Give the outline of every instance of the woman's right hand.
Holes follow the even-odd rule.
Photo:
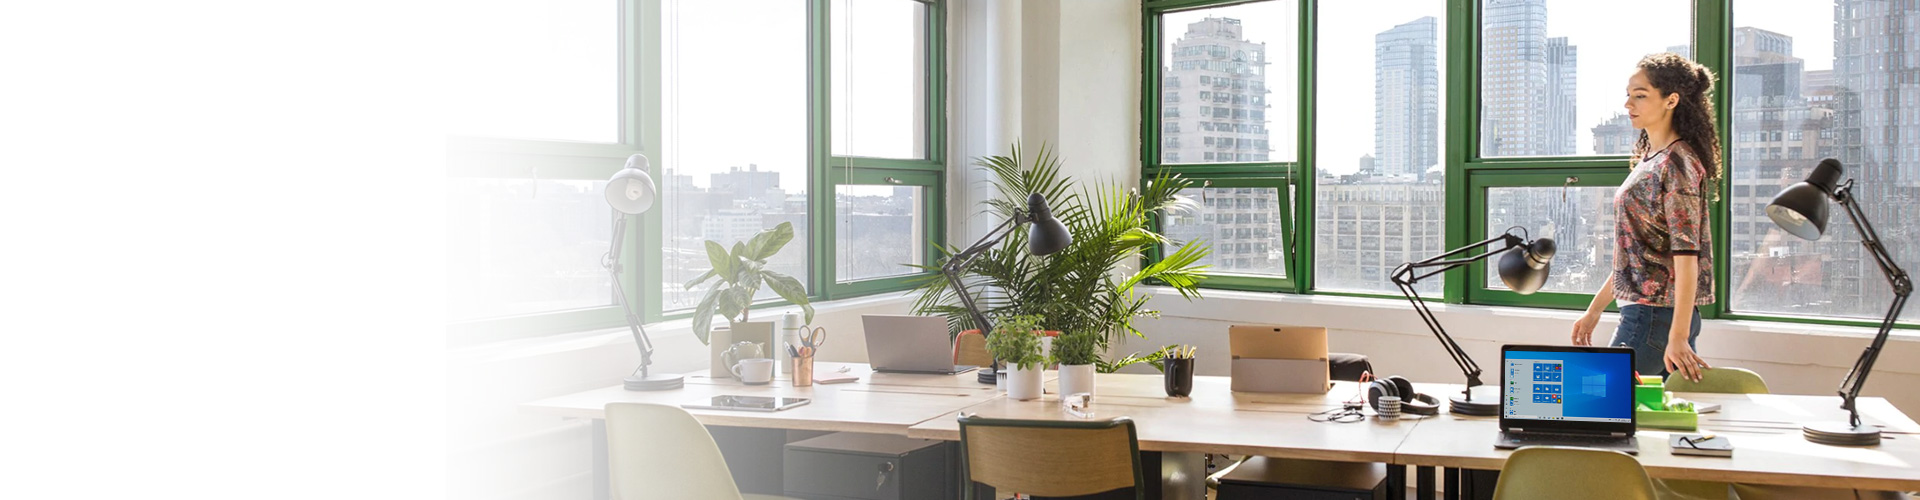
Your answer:
[[[1592,335],[1600,318],[1600,314],[1589,312],[1579,318],[1574,324],[1571,336],[1571,341],[1573,345],[1580,346],[1592,346]]]

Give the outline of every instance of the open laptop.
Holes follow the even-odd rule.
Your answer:
[[[1633,437],[1636,427],[1633,374],[1634,352],[1630,348],[1527,345],[1505,345],[1502,350],[1500,432],[1495,448],[1510,449],[1535,445],[1581,446],[1637,454],[1637,444]]]
[[[977,366],[952,364],[953,350],[945,319],[937,316],[891,315],[869,315],[862,316],[865,339],[870,363],[875,372],[939,374],[956,374],[974,370]]]

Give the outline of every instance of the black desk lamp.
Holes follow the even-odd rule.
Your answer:
[[[993,229],[984,237],[966,249],[951,256],[942,267],[942,271],[962,304],[970,314],[983,336],[991,333],[991,325],[988,318],[977,306],[962,282],[961,275],[976,257],[995,246],[1016,228],[1031,223],[1034,229],[1029,233],[1028,250],[1032,255],[1042,256],[1054,253],[1070,245],[1073,240],[1066,227],[1052,216],[1045,198],[1041,193],[1032,193],[1028,199],[1028,209],[1024,212],[1015,210],[1013,216]],[[997,384],[997,375],[1000,364],[996,357],[992,366],[982,369],[977,377],[980,383]]]
[[[1391,278],[1461,369],[1467,380],[1466,389],[1451,398],[1451,412],[1460,414],[1478,416],[1496,416],[1501,406],[1496,386],[1479,392],[1474,388],[1485,386],[1479,377],[1482,372],[1477,365],[1445,331],[1412,286],[1420,280],[1462,266],[1504,253],[1497,263],[1499,276],[1507,287],[1520,294],[1531,294],[1543,286],[1548,276],[1555,246],[1550,237],[1527,242],[1524,236],[1515,236],[1510,228],[1508,233],[1424,260],[1400,265],[1392,273]],[[1494,243],[1503,243],[1499,249],[1470,257],[1454,258],[1461,254]],[[1414,273],[1432,268],[1423,274]]]
[[[1817,240],[1825,233],[1829,198],[1842,206],[1860,234],[1862,243],[1887,277],[1895,295],[1890,309],[1882,321],[1877,335],[1842,381],[1839,394],[1843,398],[1842,407],[1850,413],[1849,422],[1826,422],[1809,424],[1803,427],[1804,438],[1812,442],[1835,445],[1866,446],[1879,444],[1881,437],[1879,428],[1861,423],[1856,400],[1913,287],[1908,275],[1896,264],[1851,194],[1854,180],[1841,181],[1844,169],[1840,161],[1830,158],[1820,162],[1805,181],[1788,187],[1775,196],[1766,209],[1767,214],[1783,230],[1806,240]]]
[[[614,294],[624,311],[627,323],[642,354],[641,364],[634,373],[624,378],[624,389],[629,390],[660,390],[677,389],[683,387],[683,378],[680,374],[652,373],[649,369],[654,348],[645,332],[640,319],[627,299],[620,278],[620,256],[628,216],[643,213],[651,207],[656,196],[655,185],[647,173],[648,161],[641,153],[629,156],[624,168],[612,176],[605,188],[607,202],[620,214],[615,219],[613,237],[608,253],[603,256],[603,266],[612,278]]]

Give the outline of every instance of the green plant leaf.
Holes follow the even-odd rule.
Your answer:
[[[741,313],[751,304],[751,295],[742,294],[746,291],[738,286],[728,287],[717,296],[717,312],[731,322],[740,321]]]
[[[725,279],[729,277],[733,276],[732,265],[735,260],[727,252],[719,243],[710,240],[705,242],[705,247],[713,273]]]
[[[773,228],[762,231],[754,236],[746,245],[750,258],[761,261],[766,261],[773,256],[795,237],[791,222],[783,222]]]
[[[723,285],[717,285],[707,291],[696,307],[692,319],[692,328],[697,338],[704,344],[709,344],[709,338],[711,326],[711,321],[716,309],[716,298],[723,289]]]
[[[811,325],[814,315],[814,310],[810,304],[805,286],[800,281],[793,277],[773,271],[764,271],[765,279],[765,284],[781,297],[787,301],[802,307],[804,314],[804,322]]]
[[[685,283],[685,290],[691,290],[701,283],[717,275],[714,269],[709,269],[709,270],[695,278]]]

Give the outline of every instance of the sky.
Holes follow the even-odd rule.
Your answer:
[[[1427,15],[1445,23],[1445,0],[1378,0],[1366,2],[1324,2],[1319,5],[1318,73],[1318,167],[1338,175],[1357,171],[1360,156],[1373,153],[1374,35]],[[1692,7],[1681,0],[1618,0],[1606,3],[1568,0],[1548,2],[1548,37],[1566,36],[1578,49],[1578,152],[1592,151],[1590,127],[1609,119],[1620,109],[1625,82],[1640,56],[1689,42]],[[1807,71],[1831,68],[1832,3],[1806,0],[1748,0],[1736,3],[1735,25],[1761,28],[1795,37],[1795,54],[1807,60]],[[1210,15],[1241,18],[1250,40],[1279,31],[1271,26],[1294,22],[1293,2],[1280,1],[1273,8],[1257,9],[1241,6],[1169,14],[1167,25],[1169,39],[1179,37],[1189,20]],[[1289,33],[1286,40],[1267,40],[1271,51],[1295,50]],[[1443,59],[1447,49],[1443,31],[1437,39]],[[1274,114],[1282,116],[1282,102],[1275,98]],[[1447,78],[1444,59],[1439,64],[1441,82]],[[1269,68],[1276,76],[1285,69],[1278,63]],[[1275,139],[1286,124],[1274,123]],[[1447,114],[1443,97],[1440,117]],[[1720,89],[1731,88],[1722,81]]]

